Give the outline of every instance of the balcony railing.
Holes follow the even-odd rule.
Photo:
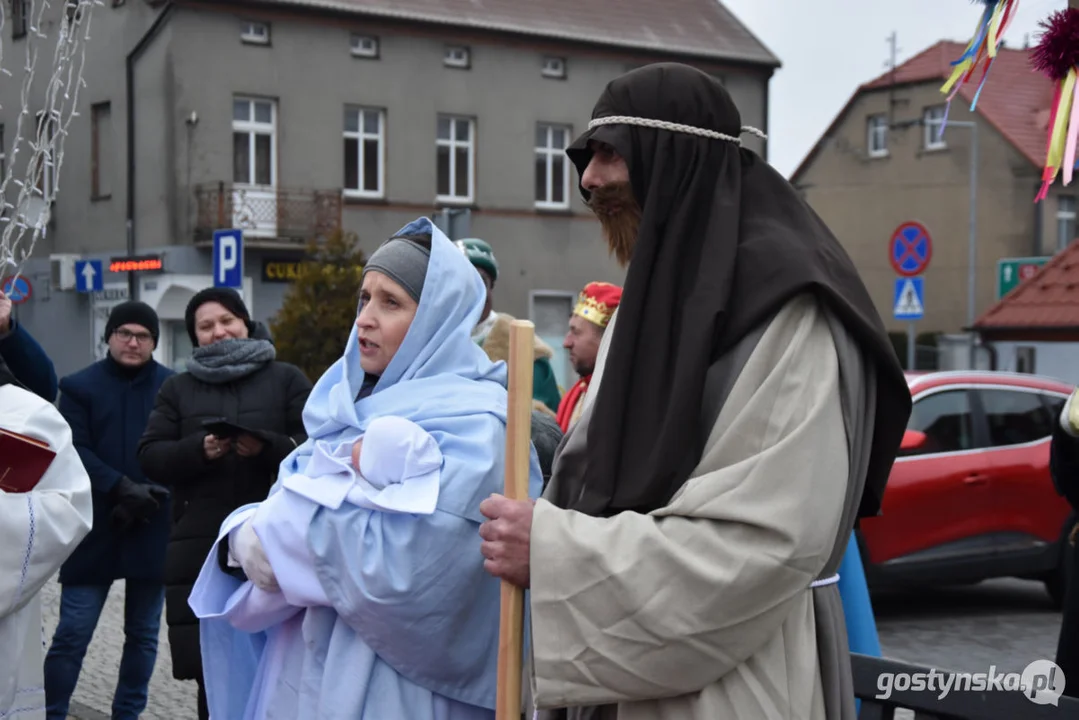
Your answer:
[[[221,182],[196,186],[197,218],[195,229],[195,243],[210,242],[216,229],[244,229],[245,238],[270,242],[302,244],[313,238],[327,235],[341,226],[342,196],[340,190],[310,190],[250,187]]]

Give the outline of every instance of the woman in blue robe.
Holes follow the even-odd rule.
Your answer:
[[[505,363],[492,363],[469,336],[483,309],[486,288],[473,266],[427,218],[409,224],[374,253],[365,267],[358,315],[343,356],[316,383],[303,413],[308,440],[284,460],[267,501],[238,509],[226,521],[188,601],[200,621],[208,704],[214,720],[284,718],[334,719],[491,720],[496,696],[500,589],[498,581],[485,572],[479,548],[480,501],[503,488],[507,399]],[[543,480],[534,448],[531,457],[530,494],[537,497]]]

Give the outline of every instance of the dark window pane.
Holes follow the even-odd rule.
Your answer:
[[[538,148],[544,148],[548,147],[548,140],[547,135],[549,126],[540,124],[536,126],[535,141],[535,146]]]
[[[547,168],[546,155],[537,152],[535,160],[535,200],[538,202],[547,202]]]
[[[239,121],[250,121],[250,102],[246,100],[234,100],[234,120]]]
[[[364,140],[364,154],[363,158],[364,176],[364,185],[363,189],[366,191],[375,192],[379,191],[379,144],[378,140]]]
[[[436,172],[437,184],[437,194],[441,196],[445,196],[450,194],[450,157],[449,148],[445,147],[437,147],[437,168]]]
[[[556,155],[552,157],[551,187],[552,193],[551,201],[555,203],[561,203],[565,201],[564,184],[564,168],[565,158],[561,155]]]
[[[1014,445],[1038,441],[1049,437],[1052,432],[1053,418],[1036,394],[1032,392],[1001,390],[979,390],[989,427],[991,445],[995,447]]]
[[[345,176],[344,181],[346,189],[355,190],[360,189],[359,178],[359,148],[357,140],[350,138],[346,138],[344,142]]]
[[[358,132],[359,128],[359,111],[352,108],[345,108],[345,132]]]
[[[552,130],[552,146],[557,149],[565,149],[567,143],[566,141],[567,131],[563,128],[557,128]]]
[[[268,102],[254,102],[255,116],[255,121],[259,123],[268,124],[272,123],[273,119],[272,108],[272,103]]]
[[[459,148],[455,150],[455,180],[454,195],[461,197],[467,197],[469,193],[469,150],[466,148]]]
[[[442,139],[447,140],[451,138],[451,131],[450,127],[451,123],[450,119],[441,116],[438,120],[438,133],[437,135],[438,139]]]
[[[363,120],[364,132],[370,134],[378,134],[379,128],[380,112],[372,110],[368,110],[363,112]]]
[[[271,136],[263,134],[257,134],[255,137],[255,184],[262,185],[272,185],[272,140]]]
[[[248,133],[233,133],[234,155],[234,174],[233,181],[236,183],[247,184],[251,182],[250,173],[250,141]]]
[[[951,452],[973,449],[971,413],[967,391],[947,391],[926,396],[915,403],[907,428],[927,434],[927,440],[916,454]]]
[[[469,140],[469,134],[470,124],[468,120],[462,119],[457,119],[455,122],[455,137],[457,141],[466,142]]]

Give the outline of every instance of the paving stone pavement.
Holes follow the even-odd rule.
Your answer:
[[[122,580],[114,583],[87,653],[75,692],[70,716],[79,720],[107,720],[111,706],[124,640],[123,628],[124,584]],[[197,720],[197,684],[193,681],[178,681],[173,679],[166,624],[162,617],[158,655],[150,685],[147,709],[140,717],[145,720]],[[46,640],[50,642],[58,621],[60,602],[60,587],[54,577],[42,590],[42,608]]]

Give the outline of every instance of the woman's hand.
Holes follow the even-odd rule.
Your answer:
[[[360,470],[360,460],[362,449],[363,439],[361,438],[355,442],[352,448],[352,463],[357,472]]]
[[[203,445],[205,457],[210,461],[218,459],[227,453],[231,448],[231,440],[218,438],[211,434],[207,434],[204,439]]]
[[[255,436],[246,433],[238,436],[236,446],[236,451],[238,455],[245,457],[251,457],[256,456],[261,453],[264,448],[264,442]]]

